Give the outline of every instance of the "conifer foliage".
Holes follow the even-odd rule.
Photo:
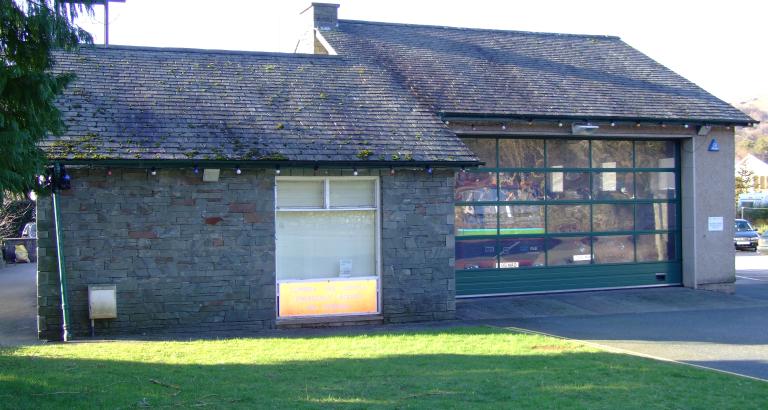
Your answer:
[[[7,193],[23,194],[34,188],[35,176],[41,174],[46,161],[44,153],[36,145],[45,135],[62,133],[64,127],[59,110],[54,104],[56,98],[72,79],[72,75],[50,73],[53,64],[52,51],[58,49],[72,50],[80,44],[93,42],[91,35],[75,24],[75,19],[79,14],[93,12],[92,6],[100,0],[66,2],[58,0],[0,0],[0,195]]]

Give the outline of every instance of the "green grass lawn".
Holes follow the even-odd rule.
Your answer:
[[[183,342],[112,342],[57,344],[0,349],[0,408],[115,408],[160,407],[263,408],[330,407],[357,408],[604,408],[608,409],[689,408],[768,408],[768,384],[712,371],[607,352],[573,342],[505,330],[480,327],[442,331],[297,338],[279,337]]]

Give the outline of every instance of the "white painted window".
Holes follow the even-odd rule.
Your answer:
[[[377,177],[277,177],[276,182],[276,271],[278,286],[278,310],[280,317],[367,314],[379,312],[379,280],[380,272],[378,182]]]

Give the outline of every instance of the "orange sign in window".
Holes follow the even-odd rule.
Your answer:
[[[349,279],[347,280],[303,281],[279,283],[279,317],[327,315],[377,313],[377,279]]]

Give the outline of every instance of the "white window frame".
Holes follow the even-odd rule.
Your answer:
[[[368,316],[374,314],[380,314],[382,310],[382,283],[381,278],[382,274],[381,261],[381,210],[380,179],[376,176],[276,176],[274,190],[275,218],[275,228],[277,224],[278,212],[317,212],[374,211],[374,232],[375,276],[364,276],[345,278],[303,279],[286,279],[280,280],[276,278],[276,295],[275,314],[277,318],[282,319],[279,315],[279,296],[280,283],[326,280],[334,280],[338,281],[347,280],[375,279],[377,283],[377,311],[373,313],[356,313],[301,316],[292,316],[288,318],[325,317],[330,318],[342,316]],[[313,207],[278,207],[278,185],[280,181],[318,181],[323,180],[323,208]],[[330,187],[331,181],[354,181],[369,180],[374,182],[374,202],[372,207],[330,207]],[[275,229],[275,250],[278,242],[277,228]],[[276,271],[279,258],[275,253]]]

